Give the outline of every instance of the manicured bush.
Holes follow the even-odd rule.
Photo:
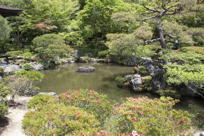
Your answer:
[[[98,131],[99,122],[96,120],[94,116],[78,108],[70,106],[66,106],[63,104],[47,104],[47,105],[42,108],[42,109],[34,111],[27,112],[23,120],[23,127],[26,134],[26,135],[31,136],[41,136],[39,135],[49,136],[72,135],[81,134],[81,132],[93,132]]]
[[[27,71],[25,70],[17,73],[17,77],[25,77],[32,81],[37,81],[41,80],[44,76],[41,72],[35,71]]]
[[[179,85],[183,84],[188,85],[191,83],[200,88],[204,87],[204,65],[200,64],[194,65],[178,65],[174,64],[176,65],[167,65],[167,71],[165,75],[167,79],[167,83],[170,85]]]
[[[39,36],[33,39],[33,46],[34,50],[38,55],[39,58],[43,61],[47,63],[47,61],[54,61],[54,58],[57,57],[66,57],[70,56],[71,51],[72,51],[70,47],[67,45],[66,45],[64,40],[62,36],[55,34],[44,34],[46,35]]]
[[[51,103],[55,104],[52,102],[56,102],[55,97],[50,95],[37,95],[35,96],[29,101],[27,105],[29,107],[27,108],[37,109],[44,108],[42,107],[46,105],[47,104]]]
[[[144,42],[143,40],[135,38],[136,37],[132,34],[108,34],[107,36],[108,42],[107,40],[106,44],[109,49],[109,57],[115,62],[120,63],[118,64],[132,65],[136,65],[142,56],[143,57],[151,56],[153,55],[155,51],[154,51],[156,47],[153,45],[151,45],[143,46]]]
[[[128,98],[127,102],[116,108],[115,108],[113,116],[112,115],[110,119],[106,120],[105,127],[107,131],[111,133],[111,135],[116,135],[121,133],[128,134],[132,132],[134,130],[138,132],[140,134],[147,136],[169,136],[180,135],[190,128],[191,124],[191,119],[192,115],[185,111],[173,109],[173,107],[178,101],[171,98],[166,98],[162,97],[159,99],[150,99],[146,97],[142,97],[140,98]]]
[[[170,51],[163,56],[163,57],[166,61],[179,64],[195,64],[202,63],[203,59],[204,61],[204,56],[200,54],[193,51]]]
[[[204,55],[204,47],[190,46],[188,47],[184,47],[180,49],[183,51],[193,51],[200,54]]]
[[[60,102],[66,104],[64,105],[69,105],[81,108],[89,113],[90,113],[96,116],[96,118],[100,120],[102,123],[110,114],[112,109],[112,105],[111,104],[108,100],[106,96],[97,93],[97,92],[90,90],[72,90],[74,91],[69,91],[62,94],[59,97]]]

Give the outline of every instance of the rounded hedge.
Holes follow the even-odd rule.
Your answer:
[[[64,93],[59,96],[59,101],[64,104],[67,105],[69,105],[81,108],[90,113],[96,116],[96,118],[103,122],[110,114],[112,111],[112,106],[110,102],[109,102],[107,97],[103,95],[99,94],[95,91],[91,90],[72,90],[74,91],[69,91]]]
[[[106,121],[105,126],[106,130],[113,135],[116,135],[120,133],[130,134],[132,131],[136,131],[140,134],[147,136],[172,136],[179,135],[183,133],[188,130],[191,126],[191,119],[192,115],[185,111],[173,109],[173,106],[179,101],[172,99],[174,98],[168,98],[162,97],[159,99],[150,99],[146,97],[143,97],[139,98],[128,98],[128,101],[125,103],[116,108],[115,107],[114,113],[111,117],[111,118]]]
[[[63,105],[65,104],[47,104],[47,105],[42,108],[42,109],[34,111],[27,112],[23,120],[23,127],[26,135],[31,136],[41,136],[39,135],[47,136],[74,135],[80,134],[83,130],[83,132],[93,132],[98,130],[99,123],[94,116],[76,107],[68,106]]]

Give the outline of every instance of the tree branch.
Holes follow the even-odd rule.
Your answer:
[[[144,42],[144,45],[150,44],[151,43],[156,42],[161,40],[161,38],[155,38],[157,39],[148,40]]]
[[[161,11],[154,8],[147,7],[147,6],[143,4],[143,6],[144,8],[153,12],[155,12],[160,13]]]

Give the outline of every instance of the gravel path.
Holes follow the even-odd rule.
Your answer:
[[[23,134],[22,124],[22,120],[24,116],[27,111],[26,104],[31,98],[32,97],[16,97],[15,102],[19,103],[21,105],[14,107],[10,108],[9,110],[9,114],[6,116],[9,120],[9,124],[6,128],[1,135],[2,136],[25,136],[24,132]]]

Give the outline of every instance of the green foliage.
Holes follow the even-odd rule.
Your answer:
[[[0,76],[3,76],[4,72],[4,69],[2,68],[0,68]]]
[[[0,118],[5,116],[6,115],[8,111],[8,107],[6,103],[2,102],[0,104]]]
[[[61,35],[64,37],[65,41],[66,44],[69,45],[74,48],[78,48],[82,47],[85,43],[84,38],[83,40],[82,36],[80,32],[71,32],[69,33],[62,33]]]
[[[71,49],[67,44],[66,46],[64,39],[60,35],[54,34],[46,34],[35,38],[33,41],[33,47],[36,52],[41,60],[45,62],[49,61],[53,61],[55,56],[62,57],[68,57],[70,54],[72,50]]]
[[[26,59],[27,60],[31,60],[31,59],[34,55],[34,54],[27,50],[21,51],[23,50],[19,50],[15,51],[10,51],[6,53],[7,55],[15,59],[18,57],[22,57]]]
[[[56,30],[59,31],[64,30],[66,27],[66,25],[69,25],[72,17],[78,9],[78,1],[72,0],[51,0],[53,1],[47,0],[31,0],[27,3],[26,3],[24,12],[23,16],[23,20],[25,23],[26,24],[22,25],[22,28],[24,32],[26,31],[32,34],[38,32],[37,30],[39,30],[42,32],[48,32]],[[33,32],[30,31],[32,30]]]
[[[98,57],[101,58],[106,58],[108,56],[109,52],[108,50],[106,50],[98,52]]]
[[[181,96],[176,90],[160,90],[155,93],[159,94],[161,96],[170,97],[179,99]]]
[[[142,39],[143,41],[150,40],[152,39],[153,35],[153,28],[148,25],[149,24],[145,24],[143,25],[138,28],[133,32],[134,36],[138,38],[138,39]]]
[[[27,95],[32,96],[36,94],[38,90],[38,87],[35,86],[34,82],[39,81],[43,78],[44,75],[41,73],[37,71],[23,71],[19,72],[15,75],[7,77],[6,84],[6,85],[12,89],[12,96],[14,97],[16,95]]]
[[[159,99],[150,99],[146,97],[142,97],[140,98],[128,98],[127,102],[116,108],[115,108],[113,116],[108,120],[107,120],[105,125],[108,130],[113,134],[110,135],[116,135],[119,133],[130,133],[133,131],[131,130],[136,130],[139,134],[155,136],[162,136],[179,135],[185,132],[190,128],[191,124],[191,119],[192,115],[191,115],[187,112],[186,111],[176,110],[172,108],[178,101],[171,98],[166,98],[162,97]]]
[[[17,58],[18,55],[19,57],[22,53],[23,55],[23,51],[10,51],[6,53],[7,55],[13,58]]]
[[[193,51],[199,54],[200,54],[204,55],[204,47],[188,46],[190,47],[185,47],[181,48],[181,50],[186,51]]]
[[[187,29],[186,31],[187,27],[177,23],[178,22],[171,21],[173,22],[168,21],[164,21],[162,25],[162,28],[165,32],[166,33],[169,35],[176,37],[179,41],[180,43],[186,46],[186,45],[190,45],[194,44],[194,42],[192,38],[192,35],[188,33]],[[168,39],[170,41],[175,42],[171,40],[175,40],[175,37],[174,39],[170,38],[171,39],[165,38]]]
[[[31,70],[32,69],[32,65],[31,65],[27,63],[23,65],[23,67],[27,72],[27,70]]]
[[[151,84],[152,78],[151,76],[146,76],[142,77],[143,86],[142,84],[142,86],[143,90],[150,91],[152,90]]]
[[[194,45],[197,46],[204,46],[204,29],[202,28],[190,28],[188,31],[188,32],[192,37],[195,43]]]
[[[178,85],[182,84],[189,85],[191,83],[198,87],[204,87],[204,75],[203,77],[204,71],[204,65],[200,64],[192,65],[179,65],[173,64],[175,65],[167,65],[167,71],[166,73],[167,81],[170,85],[175,84],[173,85]]]
[[[37,95],[35,96],[29,101],[27,105],[29,107],[27,108],[38,109],[44,106],[46,104],[55,102],[54,101],[54,96],[48,95]]]
[[[16,8],[22,8],[23,7],[25,3],[23,2],[26,0],[0,0],[1,5],[3,5]]]
[[[125,78],[121,76],[117,76],[115,79],[116,82],[118,86],[123,86],[124,84],[127,80]]]
[[[10,88],[6,87],[4,83],[0,83],[0,118],[5,116],[5,114],[7,114],[8,110],[7,99],[6,101],[7,94],[8,96],[11,92]]]
[[[41,80],[44,76],[43,74],[37,71],[27,71],[25,70],[17,73],[17,77],[25,77],[32,81],[37,81]]]
[[[77,107],[81,108],[89,113],[90,113],[96,116],[96,118],[103,122],[110,114],[112,107],[109,101],[108,101],[106,96],[97,93],[97,92],[90,90],[74,90],[72,91],[66,92],[60,95],[59,98],[60,102],[65,104],[66,105],[74,106]]]
[[[79,12],[78,17],[81,23],[80,26],[81,30],[82,28],[83,36],[85,39],[93,37],[97,35],[101,35],[104,36],[109,32],[111,31],[112,22],[111,20],[111,16],[113,12],[113,7],[115,6],[116,2],[115,0],[87,0],[86,3],[86,4],[83,9]]]
[[[0,17],[0,49],[1,47],[0,52],[3,52],[7,50],[7,47],[5,46],[6,40],[8,40],[10,36],[11,29],[10,25],[9,25],[7,20],[1,16]]]
[[[86,131],[90,132],[97,131],[98,129],[99,122],[96,120],[94,116],[78,108],[70,106],[66,106],[63,104],[46,104],[42,109],[34,111],[31,111],[27,113],[26,114],[23,121],[23,127],[26,134],[26,135],[31,136],[36,135],[43,135],[47,136],[54,135],[69,135],[80,134],[82,130],[83,131],[86,132]]]
[[[106,44],[109,49],[109,55],[112,60],[120,64],[128,64],[132,62],[130,61],[135,61],[135,59],[140,59],[140,58],[145,56],[149,56],[153,55],[155,46],[150,45],[146,46],[140,46],[140,42],[142,44],[145,42],[141,39],[137,39],[133,34],[108,34],[107,36],[108,42],[107,40]]]
[[[170,52],[166,53],[163,57],[166,61],[179,64],[198,64],[202,63],[203,59],[204,61],[203,55],[197,53],[193,51],[168,51]]]

